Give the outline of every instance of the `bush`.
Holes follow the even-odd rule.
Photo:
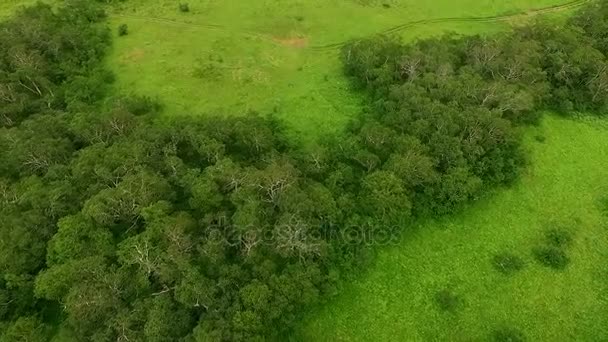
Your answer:
[[[572,234],[564,229],[558,228],[549,229],[545,234],[548,244],[549,244],[555,247],[566,247],[570,245],[572,241]]]
[[[127,24],[121,24],[118,28],[118,34],[119,36],[123,36],[128,35],[128,28]]]
[[[179,7],[180,12],[181,12],[185,13],[190,11],[188,3],[181,3],[180,2]]]
[[[202,62],[197,60],[197,64],[194,67],[192,73],[193,76],[200,79],[212,80],[216,80],[222,77],[222,69],[220,65],[216,62],[212,61],[206,61]]]
[[[502,327],[495,330],[492,335],[492,340],[498,342],[522,342],[526,340],[523,333],[517,329],[509,327]]]
[[[570,260],[566,254],[562,249],[552,246],[547,246],[536,249],[534,253],[536,260],[545,266],[560,270],[565,268],[568,264]]]
[[[158,113],[162,109],[162,105],[157,101],[147,96],[131,96],[123,98],[119,101],[123,104],[127,111],[137,116],[153,113]]]
[[[455,294],[449,289],[442,289],[436,293],[434,298],[435,302],[442,311],[449,312],[453,312],[460,306],[461,300],[459,296]]]
[[[507,252],[503,252],[494,256],[492,260],[492,264],[496,270],[504,274],[509,275],[521,270],[524,266],[524,261],[519,257],[511,253]]]

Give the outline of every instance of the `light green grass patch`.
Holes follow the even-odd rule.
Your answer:
[[[548,116],[540,127],[529,130],[526,143],[531,152],[531,164],[518,184],[470,205],[459,214],[435,220],[427,220],[404,234],[403,240],[395,246],[380,249],[376,264],[364,275],[352,283],[345,284],[338,297],[327,305],[311,314],[299,331],[307,341],[489,341],[494,329],[503,326],[513,327],[522,331],[529,341],[599,341],[608,340],[608,224],[597,208],[598,199],[608,193],[608,129],[596,120],[577,121]],[[545,243],[545,231],[556,222],[564,223],[573,232],[574,240],[567,252],[571,262],[564,271],[553,270],[537,263],[532,254],[533,249]],[[496,271],[491,262],[493,255],[506,250],[521,257],[525,262],[524,269],[509,276]],[[440,311],[434,300],[436,292],[447,288],[460,297],[463,304],[453,313]],[[541,143],[534,138],[541,134],[546,140]]]

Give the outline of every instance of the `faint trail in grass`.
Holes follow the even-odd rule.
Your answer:
[[[377,33],[377,35],[392,34],[397,33],[411,27],[442,23],[486,23],[506,21],[512,20],[519,17],[531,16],[568,10],[579,7],[593,0],[575,0],[561,5],[557,5],[536,9],[510,14],[499,15],[495,16],[475,17],[455,17],[428,19],[419,20],[410,22],[395,26]],[[312,50],[319,51],[329,51],[341,48],[351,40],[347,41],[311,47]]]
[[[171,25],[175,26],[186,27],[200,28],[220,30],[221,29],[225,29],[222,25],[208,24],[198,24],[182,22],[170,19],[163,18],[157,17],[143,16],[120,14],[111,14],[111,17],[125,18],[128,19],[140,20],[144,21]]]
[[[502,15],[479,17],[451,17],[419,20],[406,23],[389,28],[379,32],[373,35],[395,34],[411,27],[445,23],[487,23],[507,21],[522,17],[565,11],[579,7],[594,0],[574,0],[567,3],[515,13]],[[171,19],[157,17],[120,14],[114,13],[110,17],[122,18],[176,26],[181,27],[187,27],[201,29],[225,31],[228,32],[233,31],[230,27],[208,23],[204,24],[182,22]],[[339,49],[352,40],[346,41],[323,45],[313,46],[308,49],[321,52]],[[267,35],[252,31],[240,30],[235,32],[247,36],[262,39],[276,44],[280,44],[274,39]]]

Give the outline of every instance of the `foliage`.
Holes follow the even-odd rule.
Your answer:
[[[0,24],[0,29],[3,33],[0,37],[0,100],[0,127],[13,127],[33,114],[46,113],[65,109],[71,102],[69,89],[82,80],[87,78],[89,83],[94,85],[89,88],[80,90],[81,94],[91,89],[102,90],[107,88],[106,79],[89,78],[94,72],[105,53],[109,38],[108,29],[99,23],[104,17],[103,13],[90,6],[82,6],[85,2],[72,1],[72,6],[65,7],[59,13],[53,13],[50,6],[41,3],[23,10],[15,19]],[[91,100],[98,100],[98,96],[83,96]]]
[[[181,3],[180,2],[179,7],[180,12],[189,12],[190,10],[188,3]]]
[[[49,340],[51,327],[43,323],[37,317],[20,317],[13,324],[12,323],[0,337],[0,341],[5,342],[44,342]]]

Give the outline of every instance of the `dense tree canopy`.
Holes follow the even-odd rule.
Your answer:
[[[333,290],[334,281],[359,261],[369,232],[394,232],[406,228],[411,219],[423,214],[445,214],[492,186],[515,180],[525,159],[517,127],[538,121],[541,109],[603,111],[608,105],[607,30],[608,4],[592,5],[564,24],[540,22],[490,37],[441,37],[406,45],[392,38],[378,37],[348,44],[342,54],[346,74],[365,92],[369,107],[343,136],[330,138],[303,149],[286,139],[280,122],[271,116],[205,117],[159,120],[160,105],[146,97],[108,95],[113,76],[100,64],[111,41],[102,11],[88,1],[68,1],[57,11],[42,3],[24,10],[0,25],[0,264],[0,341],[45,341],[53,338],[81,341],[242,341],[277,339],[292,326],[301,310]]]

